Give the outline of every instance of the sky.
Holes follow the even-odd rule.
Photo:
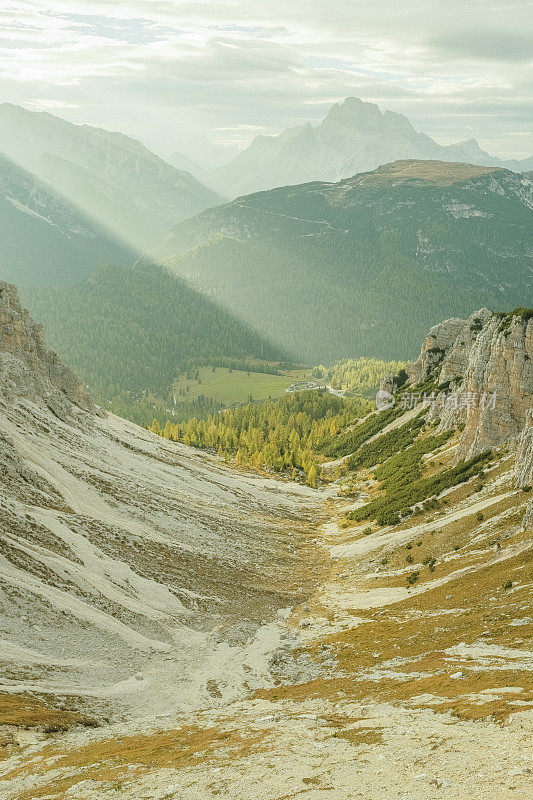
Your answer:
[[[332,104],[352,95],[408,116],[414,125],[443,144],[475,137],[488,152],[506,159],[533,156],[532,113],[533,45],[528,33],[533,23],[533,3],[484,0],[305,0],[239,0],[178,2],[174,0],[60,0],[5,2],[0,10],[0,100],[54,113],[72,122],[98,125],[134,136],[165,157],[204,138],[220,144],[244,147],[256,134],[277,134],[287,127],[323,118]]]

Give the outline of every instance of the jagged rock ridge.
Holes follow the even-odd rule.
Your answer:
[[[480,309],[465,320],[453,318],[432,327],[423,344],[419,358],[408,368],[409,378],[408,383],[411,387],[433,380],[437,396],[445,391],[449,396],[448,400],[431,405],[428,419],[440,418],[439,429],[444,430],[464,425],[456,456],[457,460],[471,457],[481,452],[507,443],[517,452],[516,473],[516,485],[523,488],[531,485],[533,473],[533,312],[529,309],[520,309],[509,314],[492,313],[486,309]],[[527,528],[533,523],[533,507],[531,502],[524,522]]]
[[[31,318],[28,311],[22,307],[16,287],[1,281],[0,286],[0,392],[3,400],[18,397],[26,397],[33,400],[42,399],[62,417],[67,411],[70,403],[88,411],[94,409],[93,400],[83,384],[70,369],[63,364],[55,351],[46,348],[42,326],[35,323]]]

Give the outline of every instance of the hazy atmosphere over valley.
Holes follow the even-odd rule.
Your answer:
[[[0,9],[0,800],[209,800],[215,796],[232,800],[529,800],[533,795],[533,259],[532,8],[530,2],[334,2],[110,0],[14,0]]]

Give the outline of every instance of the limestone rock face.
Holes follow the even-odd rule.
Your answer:
[[[517,488],[526,488],[532,486],[533,478],[533,412],[530,412],[527,418],[525,427],[519,439],[516,465],[515,470],[515,479]],[[529,501],[523,521],[523,526],[526,531],[533,531],[533,498]]]
[[[533,478],[533,411],[530,411],[527,418],[525,427],[520,437],[518,444],[517,459],[515,472],[516,478],[516,486],[519,488],[531,486]]]
[[[465,320],[451,319],[433,327],[424,342],[419,359],[409,368],[409,382],[411,386],[432,379],[440,391],[448,394],[446,402],[434,404],[429,411],[429,420],[440,418],[440,431],[464,424],[464,430],[459,445],[457,459],[468,458],[487,449],[506,443],[516,446],[525,427],[529,425],[533,394],[533,319],[523,312],[504,316],[482,309]],[[524,453],[531,453],[530,433],[524,434]]]
[[[533,499],[529,501],[524,518],[523,523],[524,530],[531,532],[533,531]]]
[[[22,307],[16,287],[0,281],[0,397],[7,400],[13,397],[25,397],[33,401],[42,400],[59,416],[66,416],[71,403],[88,411],[94,410],[94,402],[84,386],[70,369],[63,364],[55,351],[46,349],[42,327],[32,320],[27,310]]]
[[[450,354],[457,342],[459,334],[465,326],[465,321],[457,318],[452,318],[436,325],[431,328],[423,343],[419,358],[408,369],[409,383],[414,384],[422,383],[438,371],[446,354]]]

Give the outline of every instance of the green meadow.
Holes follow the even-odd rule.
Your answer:
[[[177,403],[194,401],[201,395],[211,398],[218,402],[229,405],[236,404],[244,404],[251,401],[258,402],[282,396],[287,388],[294,383],[305,380],[315,380],[310,369],[303,368],[285,371],[281,374],[273,374],[222,367],[207,367],[201,367],[194,371],[195,378],[190,372],[181,374],[174,382],[173,391]]]

